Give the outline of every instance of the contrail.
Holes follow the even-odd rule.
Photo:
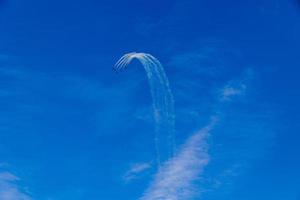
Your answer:
[[[166,75],[163,67],[159,61],[150,54],[133,52],[123,55],[114,66],[114,70],[118,72],[126,68],[129,63],[135,58],[139,60],[143,66],[145,70],[147,75],[153,101],[153,105],[155,124],[156,124],[155,129],[156,134],[155,139],[157,155],[157,159],[158,165],[172,157],[175,148],[174,135],[175,116],[174,111],[174,101],[172,93],[169,86],[169,82]]]
[[[209,125],[192,135],[173,158],[166,162],[164,164],[159,172],[155,176],[154,180],[150,186],[139,200],[185,200],[192,199],[196,193],[194,186],[194,181],[197,180],[203,171],[205,166],[209,163],[209,159],[207,139],[209,137],[211,129],[213,128],[216,121],[214,118]]]

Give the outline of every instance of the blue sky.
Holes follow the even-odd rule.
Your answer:
[[[185,187],[194,192],[184,199],[202,200],[242,199],[300,200],[299,117],[300,7],[296,0],[227,1],[215,0],[169,0],[161,1],[129,0],[125,1],[67,0],[0,0],[0,200],[74,200],[89,199],[130,200],[146,198],[158,187],[161,179],[172,188],[175,182],[185,183],[186,177],[173,173],[176,166],[187,166],[186,172],[191,172],[191,182]],[[133,51],[150,53],[163,63],[175,99],[177,156],[164,166],[166,173],[159,174],[155,163],[154,122],[152,114],[151,99],[147,78],[140,63],[133,61],[125,73],[115,74],[112,69],[116,61],[124,54]],[[187,148],[197,149],[191,157],[182,156]],[[185,162],[198,156],[202,158],[191,167]],[[193,144],[198,133],[205,135],[199,143]],[[217,119],[209,129],[204,129],[213,119]]]

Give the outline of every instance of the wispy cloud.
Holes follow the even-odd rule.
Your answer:
[[[215,126],[216,119],[213,119],[209,125],[192,135],[180,149],[175,157],[165,163],[156,175],[153,182],[145,193],[139,200],[162,200],[160,199],[169,200],[186,200],[191,198],[200,192],[195,190],[194,183],[200,177],[205,167],[209,162],[210,157],[208,153],[208,149],[207,138],[209,137],[211,129]]]
[[[242,96],[246,94],[248,88],[247,85],[249,85],[249,82],[252,77],[253,79],[254,74],[253,70],[250,68],[243,72],[242,77],[238,79],[229,81],[221,90],[220,93],[220,100],[223,101],[228,101],[235,97]]]
[[[247,89],[246,85],[241,83],[242,84],[236,85],[230,85],[230,84],[225,86],[222,90],[221,93],[221,99],[224,100],[229,100],[233,97],[235,96],[239,96],[244,94],[246,89]]]
[[[130,168],[125,174],[123,177],[123,179],[127,182],[128,182],[137,178],[138,178],[139,175],[145,171],[151,168],[152,167],[151,163],[143,162],[145,163],[136,163],[130,166]]]
[[[20,180],[18,177],[9,172],[1,172],[0,175],[0,199],[3,200],[32,200],[32,198],[27,194],[23,191],[22,192],[21,188],[15,183]]]

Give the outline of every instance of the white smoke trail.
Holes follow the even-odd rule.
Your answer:
[[[169,82],[165,73],[162,65],[156,58],[149,54],[143,53],[134,53],[129,53],[120,58],[114,67],[114,69],[118,72],[126,68],[129,63],[135,58],[139,60],[142,64],[146,72],[151,91],[153,102],[154,117],[156,124],[156,135],[155,139],[157,155],[157,161],[160,167],[160,163],[169,159],[173,155],[175,143],[174,140],[174,126],[175,122],[174,105],[173,95],[172,94],[169,86]]]
[[[160,171],[156,175],[153,182],[140,200],[187,200],[192,198],[196,194],[195,190],[193,186],[194,181],[199,178],[204,168],[209,162],[207,139],[210,135],[210,131],[213,127],[216,120],[213,120],[208,126],[202,129],[189,138],[185,144],[181,147],[178,153],[174,157],[164,164]]]

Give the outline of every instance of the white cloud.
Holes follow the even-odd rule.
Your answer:
[[[27,194],[23,191],[22,192],[21,188],[15,183],[20,180],[18,177],[8,172],[1,172],[0,175],[0,199],[3,200],[32,200],[32,198]]]
[[[210,157],[208,153],[208,148],[207,139],[210,135],[210,131],[213,127],[216,120],[214,119],[209,125],[202,129],[197,132],[188,139],[186,143],[182,146],[178,152],[175,157],[165,163],[156,175],[153,182],[145,193],[140,199],[141,200],[186,200],[191,198],[199,192],[195,190],[194,185],[194,181],[198,179],[201,175],[205,167],[209,162]]]
[[[248,90],[249,81],[251,81],[252,80],[254,76],[254,72],[252,68],[248,68],[242,73],[241,78],[234,80],[229,81],[225,86],[225,87],[221,89],[220,94],[220,99],[221,101],[225,101],[232,100],[232,98],[245,95],[247,90]]]
[[[150,163],[144,162],[146,163],[136,163],[130,166],[130,168],[125,174],[123,177],[123,179],[127,182],[137,178],[139,174],[140,174],[145,171],[151,168],[152,167],[151,163]]]
[[[222,90],[221,92],[221,96],[222,100],[229,100],[233,97],[235,96],[239,96],[244,94],[247,88],[245,84],[241,83],[238,85],[230,85],[230,84],[225,86]]]

